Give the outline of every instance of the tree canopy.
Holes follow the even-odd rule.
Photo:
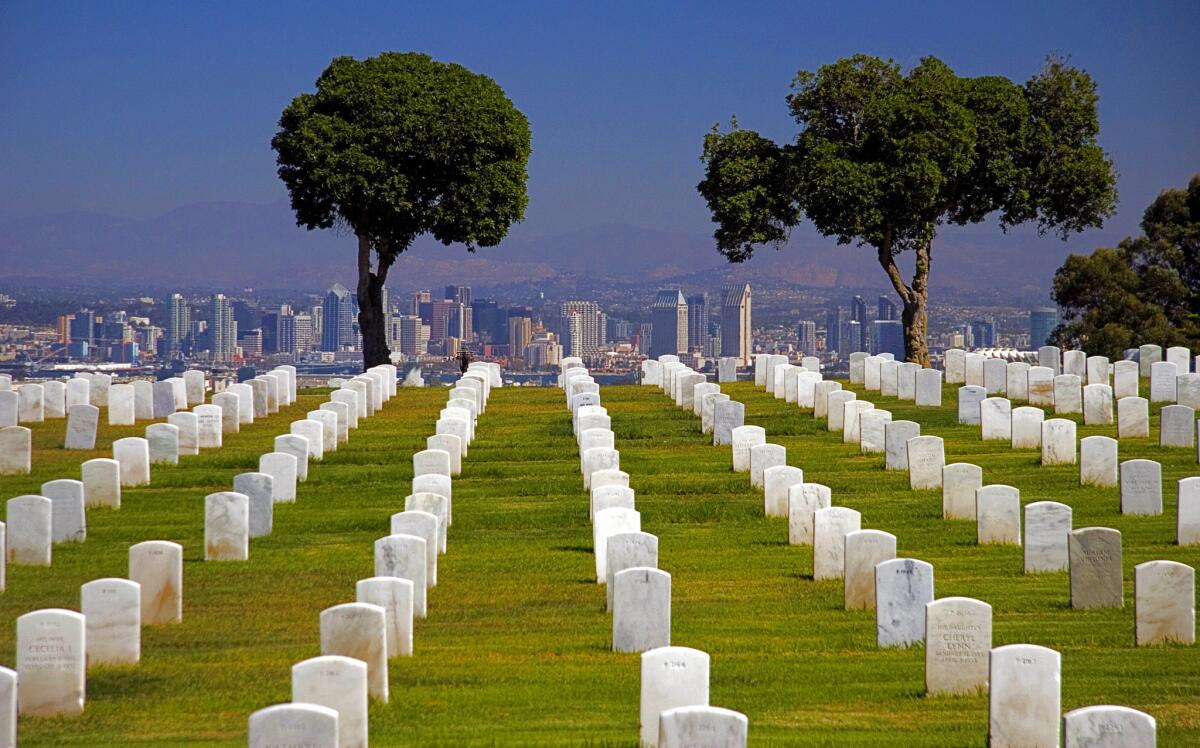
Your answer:
[[[1200,347],[1200,174],[1196,174],[1185,189],[1164,190],[1143,213],[1141,236],[1125,238],[1117,248],[1099,248],[1090,255],[1070,255],[1055,274],[1053,295],[1062,312],[1062,322],[1054,335],[1059,343],[1113,358],[1120,357],[1123,351],[1147,343]]]
[[[468,248],[498,245],[512,223],[522,220],[527,203],[526,184],[531,135],[527,120],[493,80],[458,65],[439,62],[422,53],[386,53],[362,61],[347,57],[336,57],[316,81],[316,92],[298,95],[283,112],[272,145],[277,154],[278,174],[288,188],[298,225],[311,229],[346,226],[358,237],[360,325],[363,331],[365,365],[383,363],[387,355],[380,310],[374,299],[380,292],[390,264],[418,237],[428,233],[443,244],[462,243]],[[379,261],[376,270],[370,268],[372,251]]]
[[[750,259],[757,245],[785,243],[791,228],[807,217],[821,234],[834,237],[839,244],[870,245],[904,305],[905,342],[908,360],[928,363],[926,309],[932,242],[940,225],[978,223],[997,213],[1002,228],[1034,221],[1042,232],[1054,231],[1064,236],[1102,223],[1113,211],[1116,198],[1113,165],[1096,141],[1099,129],[1095,83],[1087,73],[1052,57],[1038,74],[1021,86],[1001,76],[960,77],[938,58],[927,57],[905,74],[894,61],[857,55],[796,75],[786,104],[800,129],[793,142],[779,145],[751,130],[714,128],[704,139],[705,178],[697,187],[712,211],[718,250],[734,263]],[[902,276],[895,257],[908,250],[916,253],[915,272],[910,282]]]

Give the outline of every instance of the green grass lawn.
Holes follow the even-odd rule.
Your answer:
[[[89,539],[78,546],[56,546],[52,568],[9,567],[8,590],[1,595],[0,663],[13,664],[15,617],[40,607],[78,608],[79,586],[92,578],[126,575],[128,545],[147,539],[171,539],[185,546],[184,622],[144,630],[141,665],[89,671],[87,711],[80,718],[21,721],[22,745],[244,745],[247,716],[257,708],[290,699],[290,665],[319,653],[319,611],[354,598],[354,582],[373,573],[372,546],[408,494],[412,452],[423,448],[447,391],[405,389],[311,472],[294,505],[276,505],[274,534],[252,541],[249,562],[203,562],[203,496],[229,487],[234,474],[252,469],[278,433],[326,398],[314,390],[285,412],[226,437],[226,446],[170,467],[155,466],[150,487],[125,490],[122,509],[89,511]],[[636,745],[638,724],[638,656],[609,652],[611,621],[594,578],[587,504],[563,393],[558,389],[506,388],[494,391],[454,489],[455,519],[425,620],[416,623],[415,656],[390,661],[391,703],[371,706],[371,739],[374,745]],[[673,642],[712,654],[712,703],[747,713],[753,745],[984,746],[987,737],[986,697],[924,697],[922,651],[875,649],[873,611],[842,611],[841,582],[811,580],[811,549],[788,546],[786,519],[763,517],[762,494],[730,469],[729,447],[712,447],[692,413],[679,410],[656,387],[603,387],[602,393],[646,531],[660,536],[660,565],[673,575]],[[995,645],[1029,641],[1063,652],[1063,708],[1112,702],[1146,710],[1158,719],[1162,746],[1200,744],[1200,650],[1194,647],[1133,647],[1132,566],[1158,557],[1200,565],[1200,548],[1174,547],[1174,479],[1199,472],[1194,451],[1158,449],[1152,440],[1122,440],[1120,458],[1151,457],[1164,462],[1165,512],[1161,517],[1120,517],[1117,489],[1079,489],[1077,467],[1039,467],[1036,454],[978,440],[978,427],[956,426],[953,387],[941,409],[919,409],[872,393],[868,399],[946,439],[947,458],[982,464],[985,481],[1020,487],[1023,503],[1049,498],[1074,506],[1076,527],[1104,524],[1124,532],[1127,605],[1122,611],[1071,611],[1066,573],[1025,577],[1019,547],[975,546],[973,522],[941,520],[941,492],[908,490],[907,474],[884,472],[881,456],[863,457],[803,411],[742,383],[722,387],[746,405],[746,422],[762,425],[810,481],[831,485],[835,503],[862,511],[863,526],[895,533],[899,552],[934,564],[937,596],[967,595],[994,606]],[[63,420],[35,427],[34,476],[0,478],[0,499],[35,491],[43,480],[78,476],[78,462],[97,455],[61,451]],[[143,429],[102,429],[100,445]],[[1079,436],[1116,430],[1086,427]]]

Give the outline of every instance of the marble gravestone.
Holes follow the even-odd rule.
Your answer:
[[[1073,512],[1071,506],[1051,501],[1038,501],[1025,505],[1025,536],[1023,546],[1024,570],[1025,574],[1065,571],[1069,569],[1068,536],[1072,530]]]
[[[193,410],[197,423],[197,448],[202,449],[220,448],[223,443],[223,421],[224,415],[221,407],[213,404],[196,405]]]
[[[66,417],[66,407],[65,384],[59,380],[50,380],[43,383],[43,396],[44,418],[49,419],[57,419]]]
[[[307,438],[302,435],[290,433],[276,436],[274,440],[274,452],[292,455],[296,460],[295,479],[300,482],[306,481],[308,476],[309,459],[311,454]],[[260,472],[273,472],[262,468],[260,457]],[[275,481],[281,480],[277,476]]]
[[[710,656],[705,652],[687,647],[668,646],[649,650],[642,653],[640,667],[640,740],[643,747],[652,748],[658,745],[660,716],[665,711],[681,707],[709,705]]]
[[[1068,536],[1069,570],[1071,607],[1076,609],[1113,608],[1123,608],[1122,556],[1121,533],[1113,528],[1089,527],[1071,531]]]
[[[844,609],[874,609],[876,600],[875,569],[879,563],[896,558],[896,537],[890,533],[869,529],[848,532],[845,536],[844,545]]]
[[[1113,423],[1113,399],[1112,390],[1107,384],[1089,384],[1083,387],[1083,413],[1085,425],[1107,425]]]
[[[42,484],[40,495],[50,499],[52,506],[52,543],[57,544],[68,542],[84,542],[87,536],[84,491],[84,484],[80,481],[68,479],[57,479]]]
[[[970,694],[985,691],[988,686],[989,657],[992,644],[992,607],[984,602],[968,597],[945,597],[927,603],[925,613],[925,685],[927,694]]]
[[[18,695],[19,713],[23,716],[45,717],[82,714],[85,705],[86,683],[85,617],[80,613],[61,609],[41,609],[22,615],[16,619],[16,669],[18,676]]]
[[[1195,411],[1189,406],[1176,404],[1164,406],[1160,412],[1160,433],[1159,446],[1166,448],[1185,448],[1192,449],[1195,445],[1195,437],[1197,420]]]
[[[254,389],[244,382],[230,385],[226,388],[226,392],[236,395],[238,399],[238,419],[239,425],[250,424],[255,421],[254,398]],[[333,392],[330,396],[332,400],[339,401],[339,394],[347,391],[342,390]],[[356,422],[356,414],[352,419],[352,423]]]
[[[1096,705],[1073,710],[1063,715],[1062,723],[1064,748],[1154,748],[1157,744],[1156,720],[1148,714],[1128,707],[1109,705]]]
[[[1128,396],[1117,400],[1118,420],[1118,437],[1122,439],[1127,438],[1144,438],[1149,436],[1149,401],[1144,398],[1136,396]]]
[[[898,371],[900,363],[893,360],[881,362],[879,370],[880,374],[880,394],[884,397],[898,397]]]
[[[389,699],[386,636],[386,611],[380,606],[357,602],[337,605],[324,609],[320,615],[320,650],[322,655],[335,655],[348,657],[364,662],[368,669],[368,692],[370,697],[386,703]],[[424,585],[413,585],[419,589]]]
[[[1057,376],[1063,373],[1062,368],[1062,359],[1061,350],[1056,346],[1046,345],[1038,348],[1038,366],[1052,370],[1052,376]]]
[[[657,536],[639,531],[613,533],[608,536],[606,543],[606,610],[613,610],[613,595],[615,587],[615,575],[627,569],[637,567],[658,568],[658,540]]]
[[[86,507],[101,506],[119,508],[121,501],[120,463],[111,458],[98,458],[84,462],[81,466],[81,479],[84,489],[84,502]]]
[[[140,617],[142,625],[156,625],[182,621],[183,573],[182,546],[171,541],[145,541],[129,547],[129,579],[140,585]]]
[[[71,406],[68,410],[66,433],[64,445],[64,449],[75,450],[94,450],[95,446],[99,420],[99,408],[89,404],[77,404]]]
[[[442,495],[430,492],[413,493],[405,498],[404,511],[415,511],[426,512],[437,517],[438,521],[438,553],[445,553],[447,545],[447,531],[450,512],[450,500]]]
[[[1139,376],[1142,378],[1148,378],[1152,376],[1152,366],[1156,363],[1163,361],[1163,350],[1160,346],[1153,344],[1146,344],[1139,347],[1138,352]]]
[[[965,373],[966,379],[965,384],[968,386],[978,386],[982,387],[984,384],[984,365],[987,358],[980,353],[967,352],[965,359]]]
[[[848,533],[861,529],[861,514],[855,510],[843,507],[826,507],[815,511],[813,517],[813,570],[814,580],[843,578],[845,566],[845,557],[844,553],[845,537]]]
[[[1177,488],[1177,521],[1176,526],[1177,544],[1181,546],[1200,545],[1200,476],[1194,476],[1178,480]]]
[[[614,575],[612,637],[613,652],[642,652],[670,645],[671,619],[671,575],[657,568],[631,567]]]
[[[935,369],[921,369],[915,373],[915,404],[919,407],[940,407],[942,400],[942,372]]]
[[[965,384],[966,380],[965,361],[966,351],[962,349],[951,348],[946,350],[944,354],[945,370],[945,379],[947,384]]]
[[[117,665],[137,664],[140,660],[141,618],[140,584],[126,579],[104,578],[90,581],[81,586],[81,612],[85,619],[86,660],[89,666],[98,664]]]
[[[274,495],[273,476],[259,472],[246,472],[234,476],[233,482],[233,492],[247,496],[248,502],[248,538],[264,537],[271,534],[273,526],[273,513]]]
[[[205,373],[200,370],[192,369],[183,372],[182,377],[184,382],[186,402],[188,407],[204,403],[205,399],[206,383]]]
[[[890,411],[876,409],[870,409],[859,414],[859,441],[861,454],[875,454],[886,453],[886,427],[893,417]]]
[[[894,420],[884,424],[885,442],[885,470],[908,470],[907,441],[912,438],[920,436],[920,424],[909,420]]]
[[[0,429],[0,475],[16,475],[27,474],[31,472],[32,445],[32,433],[29,428],[20,426],[11,426]]]
[[[319,422],[305,418],[291,422],[289,429],[291,434],[304,437],[307,443],[308,461],[321,461],[324,457],[324,426]],[[307,478],[307,470],[303,470],[305,474],[303,480]]]
[[[856,444],[860,443],[861,435],[860,418],[862,414],[874,409],[874,404],[864,400],[856,400],[846,403],[843,409],[842,430],[843,443]]]
[[[1135,640],[1137,647],[1164,643],[1195,644],[1195,571],[1193,567],[1178,562],[1165,560],[1153,560],[1134,566],[1135,626]]]
[[[926,605],[934,600],[934,577],[932,565],[920,560],[909,558],[897,558],[879,563],[875,568],[877,646],[881,648],[894,647],[907,647],[924,641],[926,623],[925,619]]]
[[[744,422],[744,404],[738,401],[730,400],[716,403],[714,408],[713,429],[713,446],[732,444],[732,433],[734,429],[742,426]]]
[[[844,431],[845,404],[857,399],[856,393],[845,390],[838,390],[829,394],[827,401],[827,431],[832,432],[840,432]]]
[[[70,406],[81,404],[91,404],[90,399],[90,380],[82,377],[77,376],[65,382],[65,405],[69,411]]]
[[[138,437],[126,437],[112,442],[113,458],[119,463],[120,471],[120,482],[122,487],[133,487],[148,484],[150,480],[149,446],[146,439]]]
[[[701,433],[706,434],[712,434],[714,429],[715,419],[715,410],[718,402],[730,402],[730,397],[722,393],[713,393],[708,395],[704,396],[701,408]]]
[[[912,438],[907,443],[907,451],[910,481],[910,488],[916,490],[941,488],[942,470],[945,464],[944,442],[941,437],[925,435]]]
[[[251,713],[248,724],[248,748],[279,748],[287,746],[304,746],[308,748],[338,748],[339,733],[338,722],[338,712],[327,707],[308,703],[286,703],[267,707]]]
[[[983,369],[983,385],[988,395],[1007,394],[1007,362],[999,358],[990,357],[985,359]]]
[[[19,423],[39,423],[44,421],[45,414],[44,401],[44,391],[41,384],[33,383],[25,383],[17,391],[17,419]]]
[[[1058,418],[1043,420],[1041,431],[1041,465],[1072,465],[1076,463],[1076,425],[1074,421]]]
[[[131,384],[115,384],[110,387],[108,409],[108,424],[115,426],[133,426],[136,420],[135,399],[135,392]]]
[[[1061,711],[1061,656],[1059,652],[1037,645],[1013,644],[991,649],[989,660],[988,685],[989,694],[988,703],[989,720],[988,745],[992,748],[1026,748],[1041,747],[1056,748],[1059,744],[1059,723]]]
[[[17,738],[18,710],[17,701],[18,693],[17,672],[7,667],[0,667],[0,748],[17,748]],[[0,379],[0,384],[4,383]]]
[[[998,484],[981,486],[976,492],[977,541],[980,545],[991,544],[1021,545],[1020,515],[1020,492],[1015,487]]]
[[[1023,406],[1011,410],[1011,448],[1016,449],[1041,449],[1041,432],[1045,414],[1042,409],[1030,406]]]
[[[174,384],[167,380],[160,380],[153,383],[152,402],[153,418],[164,418],[176,412]]]
[[[153,384],[147,380],[136,380],[131,383],[134,391],[134,402],[135,416],[136,420],[150,420],[154,418],[153,392]]]
[[[1120,474],[1121,499],[1120,503],[1121,513],[1129,515],[1157,515],[1163,512],[1162,487],[1162,465],[1156,461],[1143,459],[1133,459],[1121,463]]]
[[[903,401],[915,402],[916,397],[916,380],[917,374],[922,368],[920,365],[912,362],[904,362],[899,364],[897,375],[897,398]]]
[[[1005,393],[1011,400],[1024,401],[1028,400],[1028,371],[1031,365],[1025,362],[1009,362],[1006,366],[1006,382]]]
[[[194,456],[199,454],[199,422],[196,414],[188,411],[178,411],[167,416],[167,423],[176,426],[179,430],[179,455],[184,456]]]
[[[1007,398],[997,397],[987,397],[979,403],[981,431],[981,438],[985,441],[997,440],[1002,441],[1011,441],[1011,403]]]
[[[12,390],[0,390],[0,428],[16,427],[18,423],[18,414],[19,408],[18,404],[19,398],[16,392]]]
[[[388,576],[376,576],[356,581],[356,602],[377,605],[385,610],[385,640],[387,658],[413,656],[413,638],[415,587],[412,580]]]
[[[1150,403],[1167,402],[1176,402],[1176,389],[1178,373],[1178,367],[1173,362],[1161,361],[1153,364],[1151,368],[1150,385]]]
[[[1062,374],[1078,376],[1082,379],[1086,376],[1086,361],[1087,357],[1086,352],[1079,350],[1067,350],[1062,352]]]
[[[942,480],[942,516],[946,519],[955,519],[972,520],[976,518],[976,491],[983,486],[982,467],[968,463],[954,463],[943,467]]]
[[[727,709],[711,706],[687,706],[667,710],[661,713],[659,723],[659,736],[657,744],[659,748],[747,748],[748,720],[744,714]]]
[[[243,561],[249,558],[249,500],[246,495],[230,491],[210,494],[205,498],[205,561]]]
[[[737,382],[737,377],[738,359],[731,357],[721,357],[718,362],[718,383]]]
[[[334,655],[312,657],[292,666],[291,677],[293,704],[315,704],[336,712],[337,730],[335,745],[339,748],[368,748],[368,668],[366,663],[353,658]],[[309,743],[296,743],[303,746]]]
[[[788,487],[788,524],[790,545],[812,545],[814,532],[815,512],[831,506],[831,490],[826,486],[814,483],[801,483]]]
[[[1077,414],[1083,412],[1082,386],[1080,377],[1073,374],[1062,374],[1053,379],[1055,414]]]
[[[813,415],[816,419],[828,418],[829,407],[829,396],[834,392],[841,391],[842,387],[841,383],[833,380],[822,380],[814,384]]]
[[[967,385],[958,389],[958,423],[963,424],[979,425],[981,421],[981,403],[986,398],[986,393],[983,387],[974,385]]]
[[[785,448],[776,444],[762,443],[751,446],[749,450],[749,464],[750,482],[753,487],[763,489],[765,488],[765,480],[764,473],[769,468],[777,466],[786,465],[787,457]]]
[[[1026,388],[1028,405],[1042,407],[1054,407],[1054,383],[1055,374],[1052,369],[1042,366],[1029,367],[1027,374],[1027,383]]]
[[[376,540],[374,547],[374,575],[396,577],[410,580],[413,585],[413,612],[414,618],[427,618],[428,561],[427,543],[423,537],[405,534],[392,534]]]
[[[236,393],[225,391],[213,395],[212,404],[221,409],[221,423],[223,434],[239,433],[241,420],[240,411],[240,397]]]
[[[1105,436],[1089,436],[1080,440],[1080,485],[1115,486],[1118,482],[1118,440]]]
[[[1126,397],[1136,397],[1140,395],[1139,366],[1138,362],[1125,360],[1112,363],[1114,397],[1119,400]]]
[[[14,564],[38,566],[50,566],[52,557],[52,526],[53,506],[51,500],[45,497],[34,495],[23,495],[8,500],[6,506],[5,537],[6,560],[8,564]]]
[[[795,467],[781,464],[766,469],[763,474],[764,496],[764,515],[770,517],[774,516],[785,517],[789,515],[789,493],[792,486],[804,484],[803,471]]]

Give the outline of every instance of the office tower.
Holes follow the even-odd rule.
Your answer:
[[[721,347],[721,355],[725,357],[734,357],[738,359],[741,366],[749,365],[751,358],[752,331],[751,322],[751,286],[745,283],[726,284],[722,289],[721,315],[720,320],[722,340]]]
[[[397,337],[399,352],[408,356],[420,356],[428,353],[429,335],[429,326],[424,324],[418,315],[400,315],[396,317]]]
[[[845,321],[845,313],[840,307],[829,310],[826,315],[826,350],[843,353],[842,346],[842,332]]]
[[[314,320],[311,314],[304,313],[293,314],[294,326],[294,347],[292,353],[305,353],[315,348],[316,338]]]
[[[262,335],[262,349],[264,353],[268,354],[280,351],[279,342],[280,311],[266,312],[261,317],[260,324],[260,328]]]
[[[816,329],[816,323],[812,321],[801,321],[798,323],[797,336],[797,350],[804,356],[815,356],[817,352]]]
[[[381,313],[383,317],[383,323],[385,340],[385,344],[390,350],[393,345],[392,327],[390,323],[392,312],[390,293],[386,285],[381,290]]]
[[[853,297],[851,305],[851,319],[860,323],[865,323],[868,319],[865,300],[860,296],[857,295]]]
[[[715,358],[721,356],[721,351],[722,339],[720,322],[717,320],[710,319],[708,333],[708,343],[704,352],[707,357]]]
[[[472,324],[475,335],[485,343],[504,344],[508,337],[507,310],[500,308],[497,302],[492,299],[481,299],[472,301],[470,307],[472,315]]]
[[[222,294],[214,294],[212,298],[210,323],[211,335],[211,358],[215,361],[228,361],[233,360],[236,354],[237,325],[234,319],[232,305],[229,299]]]
[[[473,338],[473,312],[472,307],[458,302],[452,302],[447,311],[447,330],[446,337],[453,337],[469,343]]]
[[[1039,307],[1031,310],[1029,326],[1030,334],[1030,347],[1035,349],[1048,344],[1053,333],[1059,322],[1058,309],[1053,307]]]
[[[261,329],[252,329],[239,334],[238,340],[238,344],[241,349],[243,358],[261,357],[262,353],[262,343],[263,335]]]
[[[532,369],[554,367],[560,364],[563,353],[562,347],[553,333],[543,332],[531,340],[525,349],[525,358],[527,366]],[[573,302],[577,303],[590,303],[588,302]]]
[[[878,298],[878,309],[877,320],[894,320],[898,319],[897,306],[887,295],[880,295]]]
[[[191,326],[190,309],[180,293],[172,293],[166,301],[166,319],[163,349],[165,358],[175,358],[182,354],[185,340],[189,334]]]
[[[602,343],[606,318],[595,302],[577,300],[564,302],[560,306],[560,332],[562,337],[561,346],[564,355],[585,357],[597,354]]]
[[[532,328],[531,319],[527,317],[508,317],[507,342],[510,357],[521,357],[532,339]]]
[[[651,323],[640,323],[637,328],[637,349],[639,353],[648,354],[653,338]]]
[[[322,307],[322,329],[320,350],[334,352],[356,348],[356,342],[353,338],[353,329],[354,305],[349,290],[340,283],[335,283],[326,293]]]
[[[449,285],[445,287],[444,299],[468,306],[472,305],[472,294],[470,286]]]
[[[75,313],[69,323],[69,328],[68,332],[70,341],[83,341],[89,344],[89,346],[94,344],[96,335],[95,326],[95,314],[90,310],[84,309]]]
[[[688,348],[688,305],[680,289],[668,289],[659,291],[652,305],[651,313],[652,333],[651,357],[656,358],[662,355],[684,354]]]
[[[324,310],[322,305],[318,304],[311,307],[310,312],[312,320],[314,340],[314,345],[322,339],[323,329],[323,314]]]
[[[704,351],[707,347],[709,337],[708,333],[709,315],[706,293],[699,293],[687,296],[687,314],[688,326],[687,347],[689,351],[697,349]]]
[[[975,320],[970,323],[971,334],[973,341],[973,346],[977,348],[991,348],[996,346],[994,324],[992,321],[980,320]]]
[[[905,360],[905,351],[903,325],[900,320],[875,320],[875,353],[892,353],[897,361]]]
[[[234,321],[237,323],[239,330],[249,330],[260,327],[261,318],[258,309],[249,302],[242,300],[237,300],[232,302],[232,309]]]
[[[856,320],[850,320],[846,326],[846,342],[848,349],[848,353],[861,352],[866,352],[863,339],[863,331],[862,324]]]
[[[421,305],[430,303],[432,300],[430,291],[426,290],[413,292],[411,299],[410,314],[416,316],[421,315]]]

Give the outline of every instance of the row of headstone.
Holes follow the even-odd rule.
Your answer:
[[[295,664],[292,669],[292,703],[273,705],[254,712],[249,719],[249,745],[301,745],[366,746],[368,742],[368,709],[370,701],[389,701],[388,662],[393,657],[412,656],[414,619],[427,617],[427,590],[436,584],[438,555],[445,552],[446,528],[450,521],[451,479],[460,472],[467,438],[474,435],[474,416],[486,401],[486,388],[492,385],[489,371],[486,382],[469,387],[470,406],[444,409],[439,420],[472,420],[454,433],[437,433],[427,438],[427,448],[413,454],[412,492],[405,498],[405,509],[389,518],[389,534],[374,542],[374,576],[356,581],[355,601],[328,607],[320,613],[320,655]],[[276,451],[296,462],[314,460],[347,439],[344,433],[358,426],[358,419],[369,417],[397,392],[396,367],[381,366],[342,382],[323,406],[292,426],[289,433],[276,438]],[[479,384],[478,374],[470,379]]]

